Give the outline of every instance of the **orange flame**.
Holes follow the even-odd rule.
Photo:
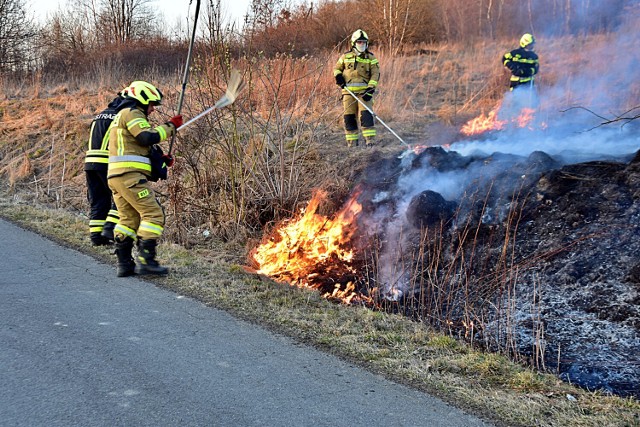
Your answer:
[[[534,118],[535,110],[531,108],[522,108],[519,115],[510,120],[499,120],[497,116],[501,106],[501,103],[500,103],[485,115],[484,113],[463,125],[460,131],[463,134],[467,136],[478,135],[488,131],[499,130],[504,129],[506,125],[510,123],[520,128],[528,127],[532,130],[531,124]]]
[[[258,273],[301,287],[318,288],[318,271],[334,273],[339,276],[341,272],[356,273],[350,264],[354,255],[350,242],[356,230],[355,221],[363,207],[355,200],[360,192],[356,192],[333,219],[316,213],[320,204],[327,196],[324,191],[316,191],[306,208],[302,210],[298,218],[284,221],[276,230],[271,238],[256,248],[252,255],[259,266]],[[337,283],[334,290],[324,297],[338,298],[349,304],[355,296],[355,285],[350,281],[343,285]],[[339,277],[334,277],[338,282]]]
[[[519,128],[523,128],[529,126],[530,124],[533,120],[535,112],[535,110],[530,108],[523,108],[520,115],[515,119],[516,123]]]
[[[461,129],[461,133],[468,136],[480,134],[489,131],[502,129],[506,123],[505,121],[501,121],[496,118],[501,105],[500,103],[486,115],[484,113],[477,117],[467,122]]]

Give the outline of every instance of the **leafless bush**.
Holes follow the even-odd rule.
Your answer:
[[[175,168],[169,193],[169,213],[175,216],[179,229],[174,230],[182,242],[186,240],[186,230],[191,228],[206,229],[224,239],[245,237],[271,221],[290,215],[299,201],[308,197],[312,189],[319,184],[317,179],[318,155],[318,134],[333,106],[322,93],[325,89],[319,83],[326,71],[324,62],[308,58],[299,58],[283,55],[274,59],[236,61],[233,66],[243,71],[247,88],[234,105],[206,116],[181,135],[176,147],[180,167]],[[192,69],[190,94],[186,97],[185,114],[192,116],[214,104],[224,91],[231,63],[222,48],[214,53],[197,58]]]
[[[16,0],[5,0],[0,3],[0,75],[11,75],[31,72],[32,68],[33,55],[31,53],[31,44],[36,35],[35,26],[32,19],[27,14],[26,8],[23,2]]]

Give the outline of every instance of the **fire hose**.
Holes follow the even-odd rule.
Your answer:
[[[392,129],[381,119],[377,115],[374,111],[370,108],[356,95],[352,91],[345,87],[343,89],[345,90],[371,114],[375,118],[388,130],[401,142],[406,145],[408,150],[411,150],[411,146],[407,143]]]
[[[181,115],[181,112],[189,76],[189,72],[190,64],[192,56],[194,43],[197,27],[197,23],[199,14],[200,4],[200,0],[196,0],[195,12],[193,29],[188,50],[187,58],[185,66],[182,84],[181,91],[179,99],[177,111],[177,115]],[[174,133],[171,139],[168,151],[168,154],[171,155],[172,148],[175,140],[176,134]]]

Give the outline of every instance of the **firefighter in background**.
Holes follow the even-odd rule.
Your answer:
[[[538,55],[533,51],[535,44],[535,40],[532,34],[526,33],[520,38],[520,47],[505,54],[502,59],[504,66],[509,69],[512,75],[510,79],[510,90],[512,91],[518,87],[526,87],[533,88],[534,76],[539,72],[539,62]]]
[[[347,147],[357,146],[359,137],[358,122],[358,112],[360,116],[360,123],[367,148],[371,146],[376,135],[373,115],[356,100],[346,89],[350,90],[366,104],[369,108],[373,110],[373,96],[377,87],[380,74],[378,61],[368,49],[368,36],[363,30],[359,29],[351,35],[351,50],[341,55],[334,69],[334,76],[337,85],[342,88],[342,99],[344,111],[344,125]]]
[[[171,118],[167,123],[154,127],[149,124],[148,117],[162,101],[163,94],[152,84],[142,81],[134,81],[126,90],[126,97],[109,130],[109,147],[108,184],[113,193],[114,200],[121,218],[114,230],[116,253],[118,260],[117,277],[123,277],[138,274],[168,274],[168,269],[160,265],[156,259],[156,250],[158,239],[162,236],[165,220],[164,211],[157,200],[149,182],[152,177],[151,156],[155,145],[173,135],[182,124],[182,117],[178,115]],[[133,244],[137,239],[138,263],[134,262],[132,255]],[[167,166],[172,166],[173,160],[170,155],[163,155]]]
[[[90,205],[89,226],[91,243],[96,246],[113,244],[114,239],[113,230],[118,221],[119,217],[107,180],[108,156],[109,158],[108,144],[109,140],[108,129],[124,100],[123,91],[111,101],[105,109],[95,116],[91,124],[84,168],[87,186],[87,198]]]

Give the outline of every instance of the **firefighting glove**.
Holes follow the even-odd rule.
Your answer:
[[[337,74],[335,77],[336,84],[340,87],[343,88],[346,86],[346,81],[343,75],[344,74]]]
[[[167,122],[170,123],[174,126],[176,130],[183,124],[183,120],[181,115],[178,115],[173,117]]]
[[[162,158],[167,167],[171,167],[174,165],[175,161],[175,160],[171,154],[164,154],[163,156],[162,154]]]
[[[363,101],[367,102],[371,100],[373,95],[375,92],[375,88],[370,87],[366,89],[362,97]]]

